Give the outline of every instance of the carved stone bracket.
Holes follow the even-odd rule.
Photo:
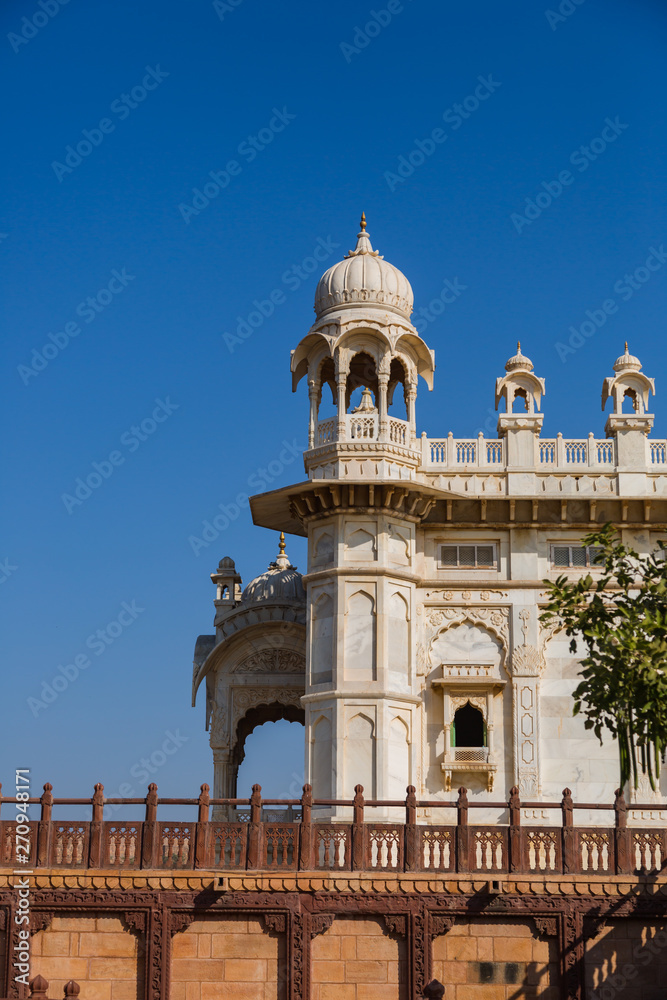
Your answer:
[[[286,930],[286,915],[283,913],[265,913],[261,915],[262,923],[265,931],[270,934],[283,934]]]
[[[52,911],[31,910],[30,914],[29,929],[31,934],[47,929],[53,920],[54,912]]]
[[[169,915],[169,931],[172,936],[177,933],[186,930],[196,918],[197,914],[193,911],[172,911]]]
[[[539,916],[535,916],[534,919],[538,935],[542,937],[558,937],[558,922],[556,917]]]
[[[332,926],[334,919],[334,914],[328,913],[319,913],[311,915],[310,924],[310,934],[311,938],[325,932]]]
[[[450,931],[454,923],[455,919],[454,915],[435,913],[429,913],[429,919],[428,923],[429,935],[432,938],[444,935]]]
[[[147,915],[146,911],[126,911],[121,913],[121,918],[128,929],[133,932],[141,933],[145,933],[147,925]]]
[[[607,926],[608,920],[608,915],[603,915],[599,914],[586,914],[584,921],[584,937],[587,939],[597,937],[600,932]]]
[[[407,914],[384,914],[383,917],[387,934],[397,937],[407,937]]]

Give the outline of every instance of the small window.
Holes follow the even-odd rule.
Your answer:
[[[495,545],[491,544],[479,545],[471,544],[463,545],[441,545],[440,550],[440,568],[487,569],[496,569],[496,556]]]
[[[567,568],[582,569],[601,566],[603,548],[596,546],[587,547],[564,545],[552,545],[552,564],[554,568]]]

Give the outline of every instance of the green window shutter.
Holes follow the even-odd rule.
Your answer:
[[[456,747],[456,741],[455,722],[453,721],[451,725],[450,738],[450,743],[451,747]]]

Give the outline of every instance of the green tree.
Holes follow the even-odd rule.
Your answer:
[[[641,555],[624,545],[610,523],[583,538],[582,545],[597,547],[595,561],[602,568],[602,575],[594,580],[590,574],[574,582],[561,575],[555,582],[545,581],[550,596],[540,620],[547,624],[559,624],[571,639],[570,651],[576,653],[581,645],[586,653],[581,662],[581,680],[574,692],[574,715],[584,714],[586,728],[593,730],[602,744],[602,730],[607,729],[619,742],[621,787],[632,779],[636,789],[640,770],[648,775],[653,790],[667,742],[667,567],[665,542],[658,542],[659,548],[649,555]]]

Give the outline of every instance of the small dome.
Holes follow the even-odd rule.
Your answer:
[[[522,354],[520,342],[517,342],[517,354],[508,360],[505,366],[505,370],[508,372],[519,370],[532,371],[534,367],[532,361],[527,357]]]
[[[233,559],[229,556],[225,556],[220,560],[218,568],[220,570],[235,570],[235,563]]]
[[[305,604],[306,597],[302,581],[302,576],[290,562],[285,552],[284,532],[281,532],[278,558],[268,566],[267,571],[250,582],[243,591],[242,604],[250,604],[271,601],[297,601]]]
[[[393,309],[409,319],[413,306],[413,290],[403,273],[374,251],[367,233],[365,215],[362,213],[361,230],[358,235],[356,248],[347,254],[344,259],[329,268],[321,278],[316,289],[314,309],[318,318],[331,309],[346,305],[377,304],[386,309]]]
[[[614,371],[618,372],[631,370],[640,371],[642,367],[641,363],[637,357],[629,354],[628,343],[625,341],[625,353],[618,358],[613,366]]]

